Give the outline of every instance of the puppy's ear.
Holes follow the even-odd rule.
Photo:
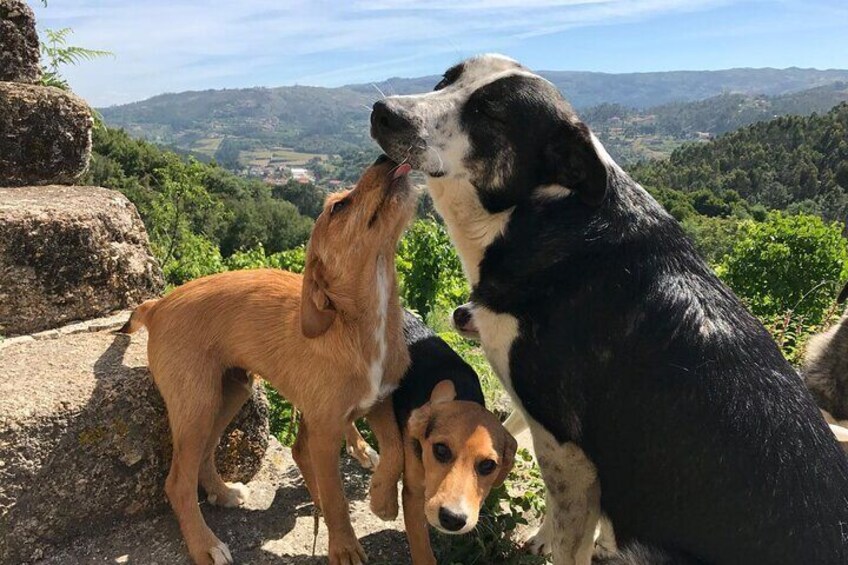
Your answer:
[[[315,338],[321,336],[329,329],[336,317],[336,309],[327,292],[327,284],[323,274],[323,266],[320,260],[312,253],[308,251],[303,277],[301,300],[301,327],[303,335],[308,338]]]
[[[425,430],[432,416],[432,412],[430,402],[421,407],[412,411],[407,421],[407,430],[410,437],[417,440],[422,440],[425,433]]]
[[[502,431],[504,438],[504,443],[500,457],[500,463],[498,469],[498,474],[493,484],[493,487],[498,487],[503,484],[509,473],[512,469],[514,464],[515,455],[517,448],[517,442],[515,438],[504,429]]]
[[[587,126],[581,122],[563,118],[554,135],[545,148],[544,158],[548,174],[548,183],[558,184],[575,192],[583,202],[591,206],[598,206],[603,200],[607,190],[607,169],[592,140],[591,134]]]
[[[448,380],[443,380],[436,385],[431,393],[430,402],[433,404],[438,404],[451,401],[455,399],[456,395],[455,387],[452,381]]]

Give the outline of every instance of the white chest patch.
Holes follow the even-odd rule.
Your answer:
[[[491,215],[482,205],[477,195],[476,188],[467,181],[459,180],[428,179],[429,187],[436,210],[445,220],[450,237],[456,248],[466,276],[473,287],[479,280],[479,265],[485,250],[497,237],[504,233],[512,213],[512,208]]]
[[[359,406],[363,411],[369,408],[381,397],[392,392],[393,387],[382,385],[387,348],[386,331],[390,281],[388,276],[386,260],[382,256],[377,259],[376,287],[377,301],[377,321],[374,331],[373,337],[376,347],[376,353],[369,366],[368,376],[370,387],[370,392],[362,401]]]

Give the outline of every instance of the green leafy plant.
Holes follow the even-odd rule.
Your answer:
[[[68,44],[68,38],[74,33],[70,27],[56,30],[50,29],[44,29],[44,37],[41,42],[41,53],[46,62],[42,67],[42,74],[41,83],[46,86],[51,86],[70,91],[70,86],[61,73],[62,67],[79,64],[80,62],[94,60],[100,58],[114,56],[110,51],[90,49]]]
[[[400,242],[397,258],[397,269],[400,276],[401,294],[406,305],[426,318],[438,305],[451,309],[466,300],[469,290],[464,278],[460,261],[450,241],[444,226],[432,218],[415,221]]]
[[[784,214],[772,211],[764,222],[747,222],[739,240],[716,271],[739,296],[747,302],[754,314],[768,320],[789,314],[791,318],[803,317],[807,325],[815,326],[821,323],[841,281],[845,278],[848,249],[842,234],[842,223],[826,223],[817,216]]]

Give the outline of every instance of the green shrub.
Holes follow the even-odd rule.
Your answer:
[[[772,211],[764,222],[747,222],[739,240],[718,268],[719,275],[747,302],[754,314],[768,321],[789,314],[794,318],[800,316],[807,325],[815,326],[821,323],[844,277],[848,251],[842,235],[842,223],[826,223],[818,216],[798,215],[790,216]]]
[[[417,312],[426,319],[431,312],[439,305],[450,309],[466,301],[469,290],[463,274],[461,264],[443,225],[432,219],[417,220],[410,228],[400,242],[397,258],[397,266],[401,287],[401,295],[407,307]]]
[[[215,244],[204,237],[190,232],[184,232],[169,253],[164,252],[160,243],[154,241],[152,245],[155,254],[159,257],[165,255],[169,257],[163,264],[163,271],[166,281],[171,285],[180,285],[191,280],[226,270],[225,266],[218,248]]]

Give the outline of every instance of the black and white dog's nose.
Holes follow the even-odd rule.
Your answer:
[[[394,108],[384,100],[375,103],[372,108],[371,121],[372,134],[387,133],[400,133],[412,130],[414,126],[412,122],[401,110]]]
[[[461,530],[467,524],[467,517],[461,514],[457,514],[442,506],[439,511],[439,521],[442,527],[447,530],[453,532]]]

